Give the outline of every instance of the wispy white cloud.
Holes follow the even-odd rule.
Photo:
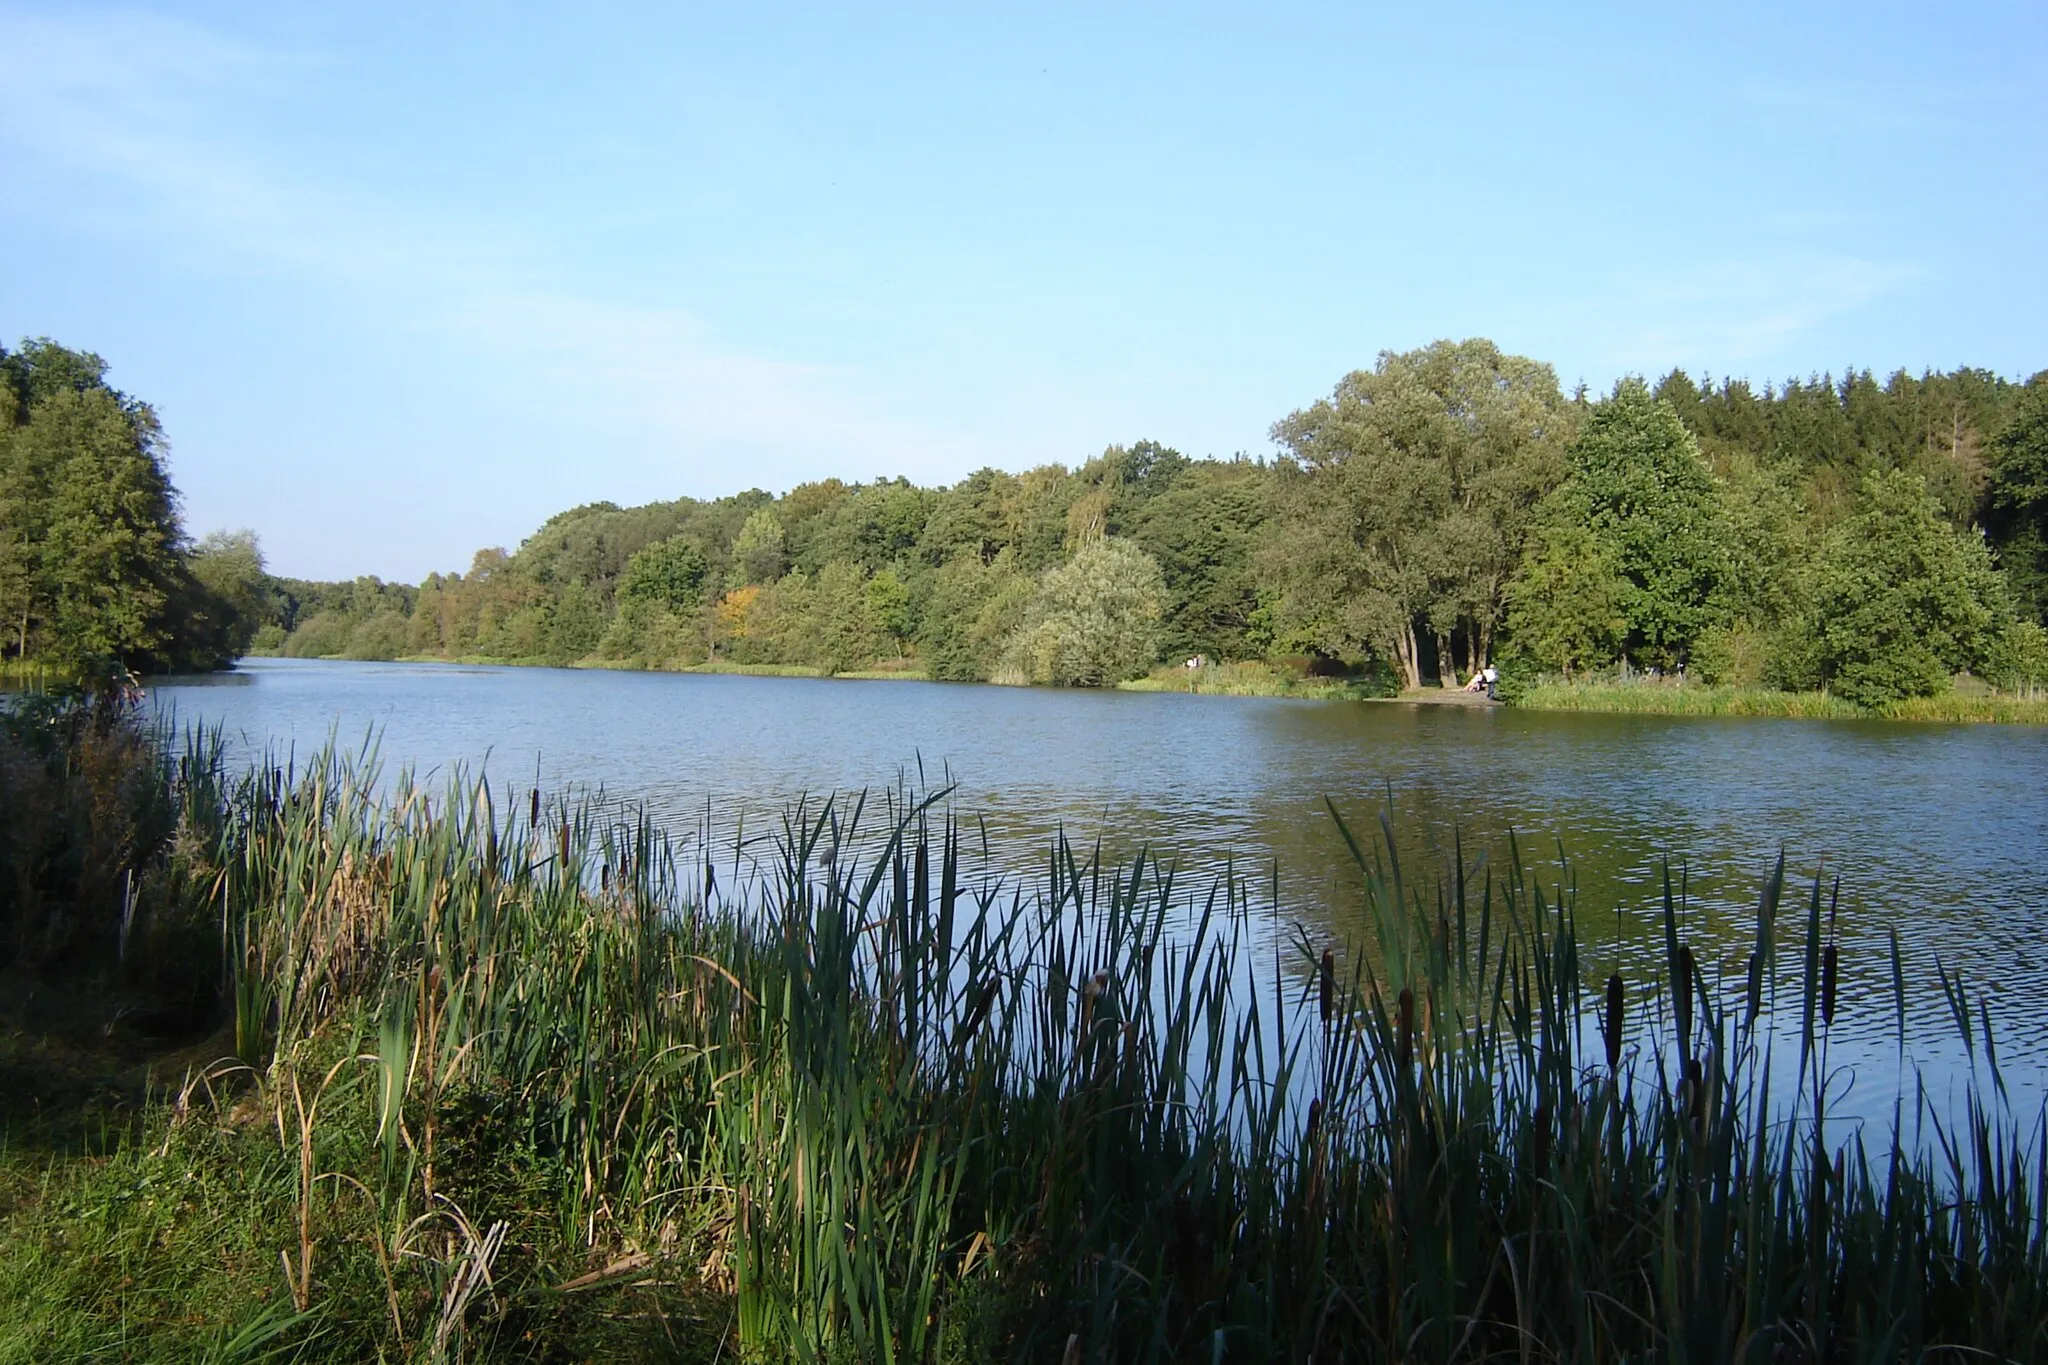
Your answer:
[[[701,320],[686,310],[636,305],[562,293],[509,287],[464,294],[439,320],[448,330],[524,373],[550,373],[552,401],[565,413],[586,411],[592,389],[628,402],[631,418],[652,433],[673,437],[684,456],[703,446],[752,455],[781,452],[802,476],[858,471],[849,461],[868,457],[874,471],[906,469],[940,448],[932,430],[870,411],[856,391],[863,377],[851,368],[757,356],[720,346]],[[742,472],[743,479],[763,477],[757,469]]]
[[[1577,329],[1589,338],[1595,359],[1618,370],[1641,366],[1647,356],[1691,368],[1721,368],[1765,361],[1792,350],[1809,334],[1884,297],[1915,277],[1910,267],[1845,256],[1788,252],[1745,259],[1721,259],[1689,268],[1670,265],[1614,279],[1599,291],[1599,301],[1578,308]]]
[[[575,412],[688,460],[711,454],[747,454],[758,462],[740,477],[764,482],[859,466],[930,471],[955,462],[960,439],[874,410],[854,370],[760,354],[729,344],[679,300],[627,301],[579,290],[567,281],[574,272],[504,219],[470,220],[424,211],[280,157],[249,134],[321,59],[255,48],[188,23],[137,13],[30,15],[0,10],[0,140],[101,188],[141,212],[107,229],[173,236],[220,268],[289,273],[390,309],[395,328],[425,334],[478,358],[530,411]]]

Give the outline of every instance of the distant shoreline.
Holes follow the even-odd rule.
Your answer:
[[[1511,702],[1457,689],[1429,687],[1396,693],[1379,692],[1371,679],[1301,677],[1266,663],[1207,664],[1198,669],[1162,668],[1145,677],[1116,683],[1115,691],[1393,703],[1478,709],[1735,718],[1771,718],[2037,725],[2048,724],[2048,697],[2033,699],[1986,693],[1951,692],[1933,697],[1909,698],[1871,710],[1825,693],[1689,683],[1546,681],[1528,686]],[[806,678],[858,681],[934,681],[924,670],[912,666],[831,672],[808,666],[711,662],[673,668],[650,668],[630,663],[590,659],[555,665],[542,660],[470,656],[452,659],[421,655],[400,657],[387,662],[505,667],[559,667],[605,671]],[[329,658],[326,662],[376,662]]]

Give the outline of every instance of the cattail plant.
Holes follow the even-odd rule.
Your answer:
[[[1622,1053],[1625,1001],[1625,988],[1620,972],[1615,972],[1609,976],[1606,992],[1606,1008],[1602,1023],[1606,1058],[1610,1074],[1618,1077]]]
[[[1838,975],[1838,945],[1832,940],[1824,948],[1822,974],[1822,1017],[1825,1025],[1831,1027],[1834,1021],[1836,1010]]]
[[[1234,875],[1190,899],[1167,871],[1054,841],[1034,882],[984,869],[944,800],[908,788],[802,805],[715,870],[647,819],[565,800],[558,834],[546,836],[538,793],[499,819],[486,784],[459,773],[432,804],[330,754],[282,774],[219,782],[205,855],[217,872],[224,962],[255,1002],[245,1042],[269,1119],[292,1141],[266,1274],[290,1267],[289,1300],[319,1315],[356,1265],[376,1290],[349,1323],[363,1357],[422,1358],[604,1298],[607,1324],[645,1312],[655,1332],[714,1317],[745,1357],[927,1362],[958,1359],[1683,1360],[2048,1358],[2048,1149],[1990,1099],[1956,1119],[1908,1108],[1890,1132],[1831,1130],[1823,1030],[1848,1023],[1817,881],[1783,992],[1773,919],[1785,872],[1767,878],[1745,980],[1719,996],[1679,937],[1683,891],[1666,880],[1665,966],[1628,991],[1621,966],[1590,968],[1568,879],[1548,888],[1509,855],[1420,885],[1399,863],[1392,834],[1369,848],[1338,825],[1359,863],[1363,941],[1269,962],[1271,916]],[[1985,1006],[1944,974],[1953,1019],[1993,1065]],[[1677,1075],[1635,1088],[1621,1071],[1632,1012],[1638,1053]],[[1799,1072],[1774,1075],[1774,1034],[1799,1012]],[[716,1311],[670,1313],[683,1286]]]

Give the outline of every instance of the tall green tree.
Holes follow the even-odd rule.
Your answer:
[[[867,581],[863,590],[867,617],[900,658],[912,632],[911,599],[907,584],[893,568],[884,568]]]
[[[650,602],[679,615],[693,613],[701,604],[707,573],[706,557],[695,544],[680,535],[644,547],[629,560],[619,581],[616,594],[621,601]]]
[[[1979,536],[1953,528],[1921,477],[1899,469],[1871,473],[1863,481],[1858,512],[1829,531],[1818,561],[1813,627],[1823,684],[1850,700],[1868,705],[1944,691],[1953,673],[1981,666],[2011,615],[1988,550]]]
[[[1537,666],[1566,676],[1610,662],[1616,657],[1627,629],[1626,602],[1630,589],[1607,543],[1583,523],[1565,520],[1541,526],[1534,536],[1522,565],[1507,587],[1508,625],[1516,648]]]
[[[867,667],[886,649],[887,632],[875,619],[871,607],[877,598],[868,591],[870,584],[857,565],[844,561],[831,561],[811,580],[799,641],[792,653],[798,659],[836,673]]]
[[[1472,661],[1483,661],[1505,612],[1505,584],[1516,563],[1536,505],[1556,480],[1573,419],[1550,368],[1477,339],[1380,356],[1374,369],[1345,376],[1330,398],[1288,416],[1272,432],[1293,456],[1281,478],[1271,550],[1263,561],[1294,627],[1337,655],[1371,647],[1395,662],[1407,687],[1421,686],[1426,633],[1443,683],[1454,686],[1453,635],[1465,627]]]
[[[1589,528],[1625,582],[1623,610],[1629,627],[1624,649],[1642,662],[1665,666],[1681,663],[1711,619],[1711,604],[1725,574],[1725,527],[1712,474],[1696,442],[1670,403],[1654,397],[1639,379],[1624,380],[1609,399],[1596,405],[1569,451],[1567,478],[1552,496],[1546,515]]]
[[[786,538],[782,520],[772,508],[761,507],[750,514],[733,542],[731,586],[772,584],[782,576],[786,563]]]
[[[1123,533],[1160,563],[1166,590],[1161,642],[1167,656],[1243,657],[1249,649],[1245,636],[1258,605],[1254,557],[1258,541],[1267,533],[1268,471],[1249,461],[1191,463],[1182,459],[1166,485],[1119,516]]]
[[[1085,545],[1069,563],[1047,570],[1022,626],[1006,651],[1004,671],[1018,680],[1060,686],[1106,686],[1144,674],[1157,660],[1164,593],[1163,578],[1156,563],[1134,544],[1118,538],[1102,538]]]
[[[1020,625],[1036,593],[1033,579],[1015,568],[1014,554],[1006,548],[986,564],[972,550],[935,570],[923,580],[927,590],[918,613],[917,644],[928,675],[943,681],[987,681],[997,672],[1005,647]]]
[[[2033,621],[2048,624],[2048,371],[2030,381],[2010,420],[1992,444],[1988,526],[2020,610]]]
[[[251,529],[215,532],[203,537],[191,551],[189,566],[193,589],[181,594],[185,604],[180,616],[180,633],[186,637],[191,661],[206,666],[224,666],[249,652],[260,628],[276,623],[278,609],[258,537]]]
[[[73,668],[158,664],[180,651],[171,611],[175,597],[189,587],[174,492],[162,464],[162,434],[152,410],[107,386],[101,359],[41,340],[0,356],[0,381],[9,391],[0,437],[0,619],[8,624],[8,652]]]

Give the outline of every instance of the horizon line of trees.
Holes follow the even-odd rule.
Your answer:
[[[1275,458],[1192,459],[1150,440],[1114,446],[1076,468],[983,469],[947,487],[923,488],[898,478],[621,507],[605,501],[557,513],[517,548],[478,550],[467,570],[408,584],[273,579],[247,531],[185,544],[165,479],[159,540],[213,607],[211,656],[175,623],[110,642],[125,657],[192,662],[250,649],[306,657],[430,657],[679,668],[713,661],[826,669],[918,668],[935,678],[1098,686],[1145,674],[1163,659],[1266,660],[1320,672],[1377,673],[1402,686],[1451,685],[1487,664],[1577,677],[1616,667],[1836,694],[1867,704],[1943,690],[1960,673],[2028,689],[2048,681],[2048,370],[2021,384],[1972,368],[1877,380],[1868,370],[1756,389],[1741,379],[1625,379],[1603,398],[1563,394],[1551,367],[1475,339],[1389,353],[1274,425]],[[129,414],[130,445],[154,461],[162,440],[146,407],[108,391],[97,402]],[[13,495],[14,449],[50,445],[50,433],[0,448],[0,499]],[[19,433],[37,422],[19,384],[4,428]],[[0,567],[0,607],[11,621],[25,599]],[[29,658],[63,634],[53,625],[8,652]],[[33,358],[16,370],[50,369],[57,348],[36,342]]]

